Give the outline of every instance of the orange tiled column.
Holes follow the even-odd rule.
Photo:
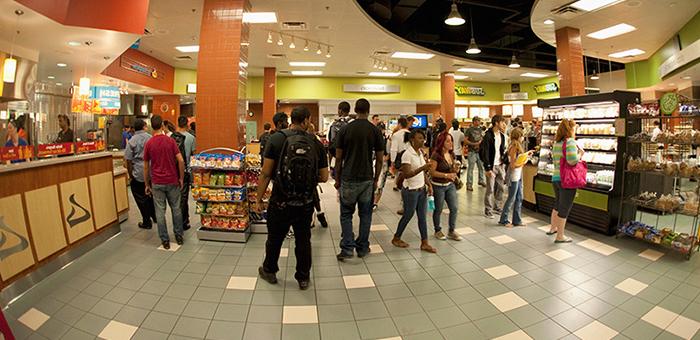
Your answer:
[[[442,117],[445,122],[449,124],[454,119],[455,115],[455,81],[454,74],[450,72],[443,72],[441,75],[441,104],[440,108]]]
[[[239,149],[245,145],[246,94],[247,70],[241,65],[247,65],[248,47],[240,44],[249,40],[249,25],[242,22],[242,13],[250,9],[249,0],[204,0],[200,36],[200,48],[198,58],[197,87],[197,151],[215,147],[223,147]]]
[[[272,119],[277,110],[276,85],[276,68],[272,67],[272,68],[267,67],[264,68],[263,91],[263,102],[262,119],[262,123],[268,123],[273,124]]]
[[[585,77],[583,63],[583,52],[579,28],[563,27],[555,31],[556,39],[557,69],[559,73],[560,89],[560,96],[563,97],[585,95]]]

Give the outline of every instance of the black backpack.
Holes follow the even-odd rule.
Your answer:
[[[335,155],[335,151],[337,144],[337,137],[341,129],[347,125],[348,121],[342,118],[339,118],[332,123],[329,129],[328,135],[329,145],[329,150],[331,154]]]
[[[285,198],[285,204],[293,206],[303,206],[313,203],[314,193],[318,184],[318,153],[317,146],[313,137],[305,132],[286,129],[281,131],[286,137],[279,155],[275,177],[275,186],[278,187]]]
[[[183,158],[184,162],[186,166],[189,164],[189,159],[187,159],[186,155],[185,146],[185,142],[186,138],[184,134],[178,132],[174,132],[171,134],[171,138],[174,139],[177,145],[179,151]]]

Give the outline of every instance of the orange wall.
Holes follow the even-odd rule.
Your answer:
[[[118,58],[107,67],[102,73],[104,75],[156,89],[171,93],[173,92],[174,80],[174,68],[171,66],[161,61],[135,49],[129,48]],[[155,68],[159,78],[157,78],[138,72],[134,71],[127,66],[130,61],[136,62],[147,68]]]
[[[180,114],[180,103],[178,95],[155,95],[153,97],[152,108],[153,114],[157,114],[162,116],[164,120],[168,120],[177,126],[177,120]]]

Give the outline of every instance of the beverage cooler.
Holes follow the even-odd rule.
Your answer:
[[[554,202],[554,193],[551,181],[551,176],[554,169],[551,152],[558,126],[563,118],[572,119],[578,124],[576,136],[577,143],[586,151],[582,159],[588,164],[587,186],[577,191],[573,208],[569,215],[568,221],[604,234],[613,235],[618,222],[626,141],[625,120],[628,104],[639,102],[640,98],[639,92],[615,91],[608,93],[544,100],[538,100],[538,106],[543,109],[543,121],[538,168],[534,186],[536,197],[536,209],[540,212],[550,215]]]

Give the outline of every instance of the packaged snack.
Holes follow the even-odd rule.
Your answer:
[[[217,156],[215,159],[215,166],[217,169],[221,169],[224,168],[224,163],[223,156],[221,155],[217,155]]]
[[[202,174],[199,172],[195,172],[193,173],[193,177],[192,179],[193,185],[201,185],[202,183]]]
[[[194,200],[198,200],[200,197],[200,188],[198,187],[194,187],[191,189],[191,193]]]
[[[211,175],[212,174],[208,171],[202,173],[202,185],[210,185]]]
[[[211,227],[212,225],[212,218],[209,216],[202,216],[201,221],[202,225],[206,227]]]
[[[225,176],[225,185],[228,186],[233,186],[234,184],[234,175],[231,173],[226,173]]]
[[[210,190],[207,188],[199,188],[199,199],[204,200],[209,200],[210,198]]]
[[[197,202],[196,205],[196,214],[202,214],[206,213],[206,203],[202,202]]]

